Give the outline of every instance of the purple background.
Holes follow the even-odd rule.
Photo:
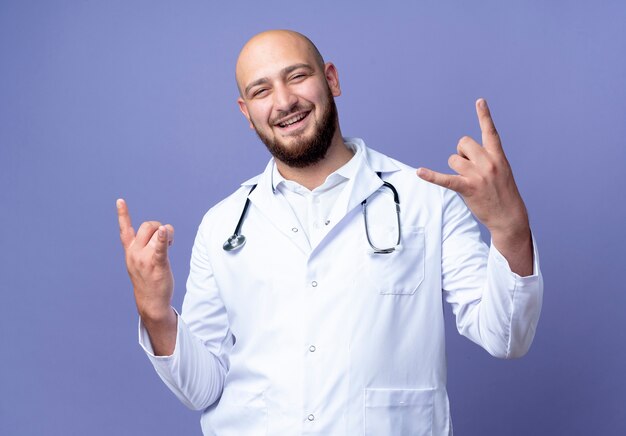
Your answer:
[[[233,66],[241,45],[254,33],[273,27],[295,28],[308,35],[339,70],[344,94],[337,100],[344,134],[363,137],[370,146],[411,164],[443,170],[461,135],[480,135],[473,106],[476,97],[487,97],[528,208],[539,245],[546,288],[542,317],[532,350],[520,361],[499,361],[457,334],[447,309],[449,390],[457,435],[626,435],[625,267],[626,107],[626,6],[623,1],[585,2],[416,2],[305,2],[277,1],[249,2],[81,1],[0,1],[0,302],[0,435],[138,435],[200,434],[199,414],[185,409],[158,379],[136,342],[137,315],[119,241],[114,202],[119,195],[127,198],[135,224],[151,218],[175,224],[177,240],[170,253],[177,282],[174,305],[180,308],[192,241],[203,213],[247,178],[261,171],[269,157],[237,109]]]

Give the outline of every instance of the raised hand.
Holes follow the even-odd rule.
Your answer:
[[[171,301],[173,293],[174,281],[168,257],[168,247],[173,243],[174,229],[170,224],[164,225],[155,221],[143,222],[135,235],[126,203],[123,199],[118,199],[116,203],[120,230],[120,238],[125,251],[126,265],[134,290],[135,299],[138,311],[148,331],[155,353],[168,355],[172,353],[175,344],[176,328],[176,316],[171,307]]]
[[[511,168],[504,153],[501,142],[485,99],[479,99],[475,104],[482,135],[482,146],[470,137],[466,136],[460,139],[457,146],[457,153],[450,156],[448,163],[451,169],[458,173],[453,175],[440,173],[426,168],[418,168],[417,175],[422,179],[457,192],[462,196],[470,210],[487,228],[491,233],[493,242],[508,260],[512,270],[521,275],[532,273],[532,247],[528,217],[524,203],[514,180]]]

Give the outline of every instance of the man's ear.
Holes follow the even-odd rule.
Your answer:
[[[326,80],[333,96],[337,97],[341,95],[341,92],[337,70],[335,66],[332,62],[327,62],[324,66],[324,72]]]
[[[240,96],[237,100],[238,105],[240,110],[245,117],[248,121],[249,123],[249,127],[254,130],[254,127],[250,119],[249,113],[245,102]]]

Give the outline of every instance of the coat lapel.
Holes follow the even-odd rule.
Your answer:
[[[311,249],[307,238],[304,232],[300,228],[300,223],[288,204],[280,195],[274,193],[271,176],[273,168],[273,160],[270,160],[264,172],[260,175],[243,183],[243,186],[257,184],[257,188],[251,193],[249,197],[252,204],[275,228],[304,253],[308,255]],[[295,233],[293,229],[298,229]]]

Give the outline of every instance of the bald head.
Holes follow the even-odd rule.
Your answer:
[[[240,52],[236,66],[236,78],[239,91],[242,96],[249,83],[261,77],[265,76],[267,68],[279,61],[283,62],[287,59],[300,60],[304,59],[323,72],[324,66],[324,61],[317,47],[305,36],[297,32],[289,30],[268,30],[260,33],[252,37],[244,46]]]

